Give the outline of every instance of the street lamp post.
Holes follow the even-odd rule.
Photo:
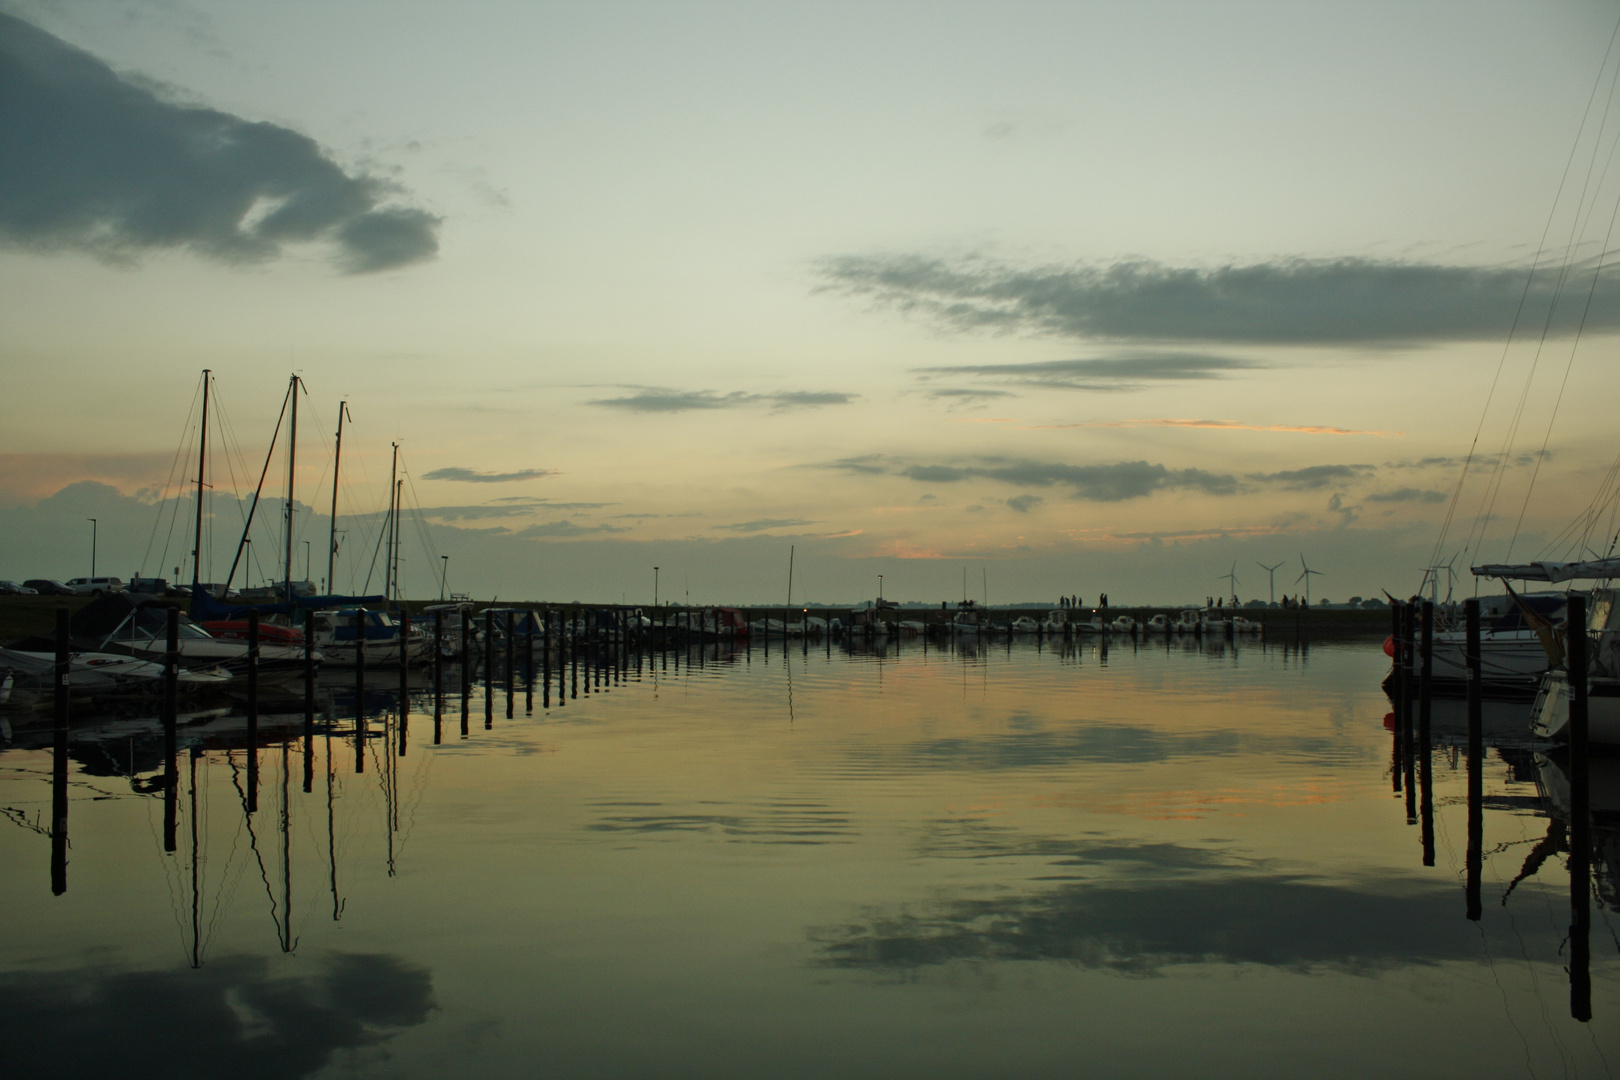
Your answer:
[[[310,541],[306,540],[304,544],[306,548],[306,564],[305,581],[309,582],[311,554],[310,553]]]
[[[96,577],[96,560],[97,538],[98,526],[96,518],[87,518],[92,524],[92,554],[91,577]]]
[[[658,582],[659,566],[654,566],[655,578],[655,587],[654,608],[658,608],[658,597],[659,593]]]
[[[878,598],[880,602],[883,597],[883,579],[884,575],[881,574],[877,575],[879,588],[878,591]]]
[[[441,585],[441,592],[440,601],[444,602],[446,598],[448,563],[449,555],[441,555],[442,564]]]

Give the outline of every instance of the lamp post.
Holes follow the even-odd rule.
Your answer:
[[[655,585],[654,608],[658,608],[658,597],[659,591],[658,584],[659,566],[654,566],[655,580]]]
[[[883,596],[883,579],[884,575],[881,574],[877,575],[879,588],[878,589],[878,598],[881,603]]]
[[[441,585],[441,592],[440,601],[444,602],[446,598],[448,563],[449,555],[441,555],[442,564]]]
[[[306,564],[305,581],[308,582],[310,574],[310,541],[307,540],[303,542],[306,549]]]
[[[92,554],[91,577],[96,577],[96,557],[98,526],[98,519],[94,518],[87,518],[92,524]]]

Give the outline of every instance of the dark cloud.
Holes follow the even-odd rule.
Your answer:
[[[1012,509],[1020,513],[1027,513],[1035,506],[1045,501],[1043,497],[1031,494],[1021,494],[1007,499],[1006,504]]]
[[[962,480],[973,474],[970,470],[951,466],[934,465],[912,466],[902,469],[899,474],[911,479],[924,482],[938,482],[947,483]]]
[[[945,260],[903,256],[834,256],[818,264],[826,288],[864,297],[952,328],[1032,332],[1096,339],[1323,345],[1499,339],[1507,333],[1525,289],[1527,271],[1522,268],[1429,265],[1355,258],[1293,259],[1201,269],[1131,259],[1105,266],[1054,266],[1019,268],[982,259]],[[1600,277],[1586,321],[1586,331],[1620,329],[1620,282]],[[1531,285],[1525,311],[1546,313],[1553,295],[1555,274],[1539,274]],[[1553,324],[1554,333],[1573,333],[1582,304],[1567,303]]]
[[[337,955],[321,961],[301,961],[299,976],[275,977],[263,957],[229,957],[196,969],[132,971],[108,969],[0,973],[0,1034],[10,1075],[36,1077],[186,1076],[204,1080],[289,1080],[319,1072],[341,1053],[385,1043],[397,1029],[423,1024],[435,1007],[430,971],[389,955]]]
[[[1373,471],[1372,465],[1320,465],[1263,474],[1250,474],[1247,478],[1255,481],[1279,484],[1289,491],[1317,490],[1333,485],[1352,482]]]
[[[518,531],[515,535],[521,538],[544,537],[573,537],[597,534],[620,533],[628,531],[628,527],[616,526],[604,523],[592,525],[578,525],[568,519],[548,523],[532,525]]]
[[[755,533],[776,528],[797,527],[811,525],[813,521],[802,519],[760,519],[746,522],[713,526],[714,529],[742,533]]]
[[[890,471],[880,455],[869,454],[855,457],[840,459],[825,466],[825,467],[856,474],[869,475],[881,475]]]
[[[721,394],[711,391],[685,391],[657,388],[637,388],[637,392],[623,397],[592,400],[585,404],[640,412],[674,412],[723,409],[767,404],[777,410],[847,404],[858,398],[857,394],[832,392],[784,392],[763,394],[736,392]]]
[[[1367,501],[1388,503],[1399,502],[1418,502],[1426,504],[1434,504],[1444,502],[1448,497],[1443,491],[1420,489],[1408,487],[1386,492],[1378,492],[1369,494],[1365,497]]]
[[[1029,363],[968,365],[914,369],[926,377],[940,374],[981,376],[1019,385],[1050,389],[1066,389],[1100,391],[1121,391],[1139,389],[1145,382],[1222,379],[1232,372],[1259,368],[1265,366],[1251,361],[1226,357],[1189,353],[1141,352],[1100,358],[1063,360]],[[951,391],[934,391],[935,397],[955,393]]]
[[[499,483],[534,479],[557,474],[557,470],[539,469],[527,469],[502,473],[489,473],[461,467],[443,467],[423,474],[424,480],[443,480],[484,483]]]
[[[98,59],[14,17],[0,13],[0,188],[0,241],[40,252],[82,251],[110,261],[129,262],[150,251],[182,247],[230,263],[249,263],[275,258],[286,244],[322,240],[335,244],[337,266],[351,274],[380,271],[430,259],[437,253],[439,219],[420,209],[390,203],[402,193],[388,180],[344,172],[310,137],[270,123],[250,121],[212,109],[171,103],[116,73]]]

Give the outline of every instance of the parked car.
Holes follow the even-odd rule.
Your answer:
[[[63,582],[52,579],[28,579],[22,584],[34,590],[41,595],[75,595],[75,590]]]
[[[37,595],[37,590],[9,580],[0,580],[0,595]]]
[[[74,595],[93,595],[97,596],[124,591],[124,581],[116,577],[82,577],[70,579],[66,584],[73,590]]]

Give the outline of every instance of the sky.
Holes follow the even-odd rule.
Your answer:
[[[214,375],[203,580],[224,579],[261,469],[267,478],[243,582],[280,576],[286,442],[264,466],[290,375],[303,379],[294,488],[295,576],[325,577],[338,406],[348,403],[338,497],[337,591],[381,585],[377,540],[397,442],[407,507],[400,571],[407,594],[564,601],[857,602],[878,592],[897,600],[1196,602],[1232,589],[1244,599],[1302,592],[1334,600],[1414,591],[1426,565],[1450,563],[1466,595],[1470,563],[1602,553],[1611,545],[1620,288],[1607,268],[1620,191],[1615,3],[459,3],[0,0],[0,578],[70,577],[99,572],[189,578],[200,372]]]

